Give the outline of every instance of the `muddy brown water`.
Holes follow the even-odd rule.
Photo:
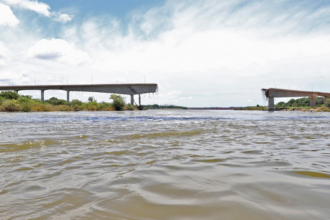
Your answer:
[[[165,110],[163,111],[44,113],[0,113],[0,219],[112,219],[119,220],[130,219],[185,220],[242,219],[246,220],[269,219],[293,220],[330,219],[330,114],[326,113],[223,111],[195,111]]]

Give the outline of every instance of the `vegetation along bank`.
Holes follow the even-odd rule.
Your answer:
[[[5,91],[0,93],[0,112],[30,112],[65,111],[113,111],[134,110],[138,110],[137,106],[125,103],[125,100],[122,96],[113,94],[109,97],[113,102],[97,102],[94,97],[89,97],[87,102],[83,102],[74,98],[70,103],[62,99],[58,99],[54,97],[47,100],[43,102],[39,99],[34,99],[30,96],[20,95],[18,93],[11,91]]]

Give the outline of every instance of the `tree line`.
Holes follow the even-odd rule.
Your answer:
[[[277,109],[281,109],[295,107],[309,107],[310,105],[310,99],[309,97],[307,98],[291,99],[287,102],[283,102],[283,101],[276,104],[275,107]],[[317,97],[316,100],[316,105],[319,107],[330,107],[330,98],[325,99],[321,97]]]
[[[113,111],[134,110],[138,110],[137,106],[125,103],[125,99],[121,96],[116,94],[111,94],[110,98],[113,102],[99,102],[93,97],[89,97],[87,102],[83,102],[79,100],[75,99],[69,102],[65,100],[54,97],[44,101],[37,99],[32,98],[32,96],[22,95],[12,91],[4,91],[0,93],[0,111],[7,112],[28,112],[51,111]]]

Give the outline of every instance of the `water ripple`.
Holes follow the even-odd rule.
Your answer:
[[[20,113],[14,114],[0,113],[1,120],[0,127],[0,219],[172,219],[176,220],[187,219],[197,220],[204,219],[297,219],[301,220],[318,219],[328,219],[330,212],[328,206],[330,202],[330,151],[328,126],[330,122],[330,114],[309,112],[282,112],[216,111],[185,111],[167,110],[162,111],[110,112],[80,112]]]

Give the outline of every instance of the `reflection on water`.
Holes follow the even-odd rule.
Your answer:
[[[176,220],[189,219],[263,219],[330,219],[330,134],[329,130],[330,114],[322,113],[282,112],[198,111],[172,111],[50,113],[0,113],[0,219],[172,219]]]

